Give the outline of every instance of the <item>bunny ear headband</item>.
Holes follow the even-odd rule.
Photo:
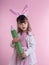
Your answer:
[[[27,16],[28,9],[28,5],[25,5],[25,6],[22,11],[21,13],[17,11],[15,12],[14,10],[10,9],[10,13],[11,12],[15,15],[20,16],[18,15],[23,15]]]

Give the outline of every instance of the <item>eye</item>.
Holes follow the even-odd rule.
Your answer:
[[[22,25],[22,23],[19,23],[19,25]]]

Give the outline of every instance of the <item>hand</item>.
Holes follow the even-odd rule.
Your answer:
[[[23,52],[21,56],[23,57],[21,58],[26,58],[26,54]]]
[[[18,42],[19,40],[19,38],[13,38],[12,43]]]

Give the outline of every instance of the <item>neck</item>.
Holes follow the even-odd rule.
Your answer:
[[[28,32],[26,30],[22,32]]]

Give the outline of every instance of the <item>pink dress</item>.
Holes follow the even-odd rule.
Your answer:
[[[30,65],[31,62],[30,57],[31,56],[27,56],[24,60],[21,60],[19,54],[17,54],[16,63],[16,65]],[[26,34],[27,35],[24,31],[20,37],[20,41],[23,48],[24,46],[24,52],[27,48],[26,38]]]

